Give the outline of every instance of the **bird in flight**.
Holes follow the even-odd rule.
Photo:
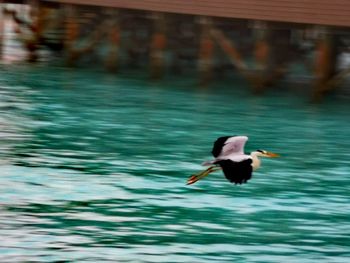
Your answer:
[[[260,157],[277,157],[280,155],[262,150],[257,150],[250,153],[249,155],[244,153],[244,146],[248,139],[248,136],[225,136],[223,137],[219,137],[214,143],[212,151],[214,158],[213,160],[204,162],[202,166],[210,166],[207,169],[199,173],[192,175],[187,181],[187,185],[192,184],[205,177],[211,173],[222,169],[223,172],[227,180],[235,184],[239,184],[246,183],[252,177],[252,173],[260,167],[261,163]]]

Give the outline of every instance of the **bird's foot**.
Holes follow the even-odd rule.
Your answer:
[[[187,181],[187,185],[193,184],[194,183],[210,174],[210,173],[218,170],[221,169],[216,167],[217,166],[212,166],[207,169],[199,173],[192,175]],[[218,169],[215,169],[216,168]]]
[[[195,183],[197,180],[198,182],[197,176],[195,175],[193,175],[188,179],[186,184],[189,185]]]

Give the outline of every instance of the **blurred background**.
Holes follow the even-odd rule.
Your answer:
[[[349,262],[350,224],[348,212],[350,208],[350,138],[350,4],[343,0],[325,1],[248,1],[228,0],[219,2],[178,0],[92,1],[87,0],[43,1],[0,1],[0,225],[0,262],[316,262]],[[236,134],[249,136],[246,152],[261,149],[279,153],[280,159],[263,160],[263,166],[246,185],[231,185],[220,171],[193,185],[186,186],[186,178],[202,169],[201,162],[211,159],[211,148],[217,137]]]

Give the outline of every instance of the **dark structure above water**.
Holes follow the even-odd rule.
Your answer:
[[[266,88],[272,86],[289,72],[291,65],[296,63],[303,64],[312,77],[313,97],[318,98],[342,83],[350,71],[347,67],[339,67],[341,57],[350,52],[350,0],[344,0],[221,0],[217,1],[203,0],[175,0],[171,1],[159,0],[74,0],[42,1],[6,0],[2,3],[20,3],[30,7],[30,14],[22,11],[5,9],[5,13],[10,14],[17,25],[18,35],[30,28],[33,36],[20,38],[28,52],[28,61],[38,61],[39,50],[45,48],[57,53],[63,54],[68,65],[75,65],[88,57],[96,57],[101,47],[105,52],[100,59],[106,68],[113,70],[125,66],[139,66],[146,63],[152,78],[159,78],[168,71],[179,73],[188,67],[192,69],[197,67],[200,83],[208,84],[216,73],[228,70],[240,75],[248,81],[256,92],[261,92]]]
[[[245,19],[271,21],[325,25],[350,27],[350,1],[346,0],[269,0],[221,0],[217,1],[207,0],[172,0],[170,1],[164,0],[101,0],[97,1],[93,0],[60,0],[55,2],[76,4],[104,6],[152,11],[208,16]]]

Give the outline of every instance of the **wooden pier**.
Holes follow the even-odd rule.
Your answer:
[[[2,11],[0,23],[0,55],[2,50],[4,35],[4,20],[12,19],[16,26],[15,30],[27,51],[27,61],[34,62],[40,60],[40,50],[45,49],[55,54],[61,55],[69,66],[76,66],[91,57],[112,72],[129,67],[148,67],[151,78],[158,79],[169,72],[178,74],[189,69],[197,68],[199,84],[206,85],[214,78],[216,71],[231,71],[248,81],[255,93],[261,93],[284,77],[295,63],[304,64],[308,60],[309,75],[313,77],[310,84],[312,96],[315,100],[322,98],[324,94],[342,84],[349,74],[350,68],[338,68],[340,56],[350,51],[350,0],[264,0],[222,0],[218,2],[207,0],[188,1],[184,0],[165,1],[161,0],[103,0],[99,1],[87,0],[67,0],[53,1],[31,0],[0,0]],[[25,13],[20,5],[29,7]]]

